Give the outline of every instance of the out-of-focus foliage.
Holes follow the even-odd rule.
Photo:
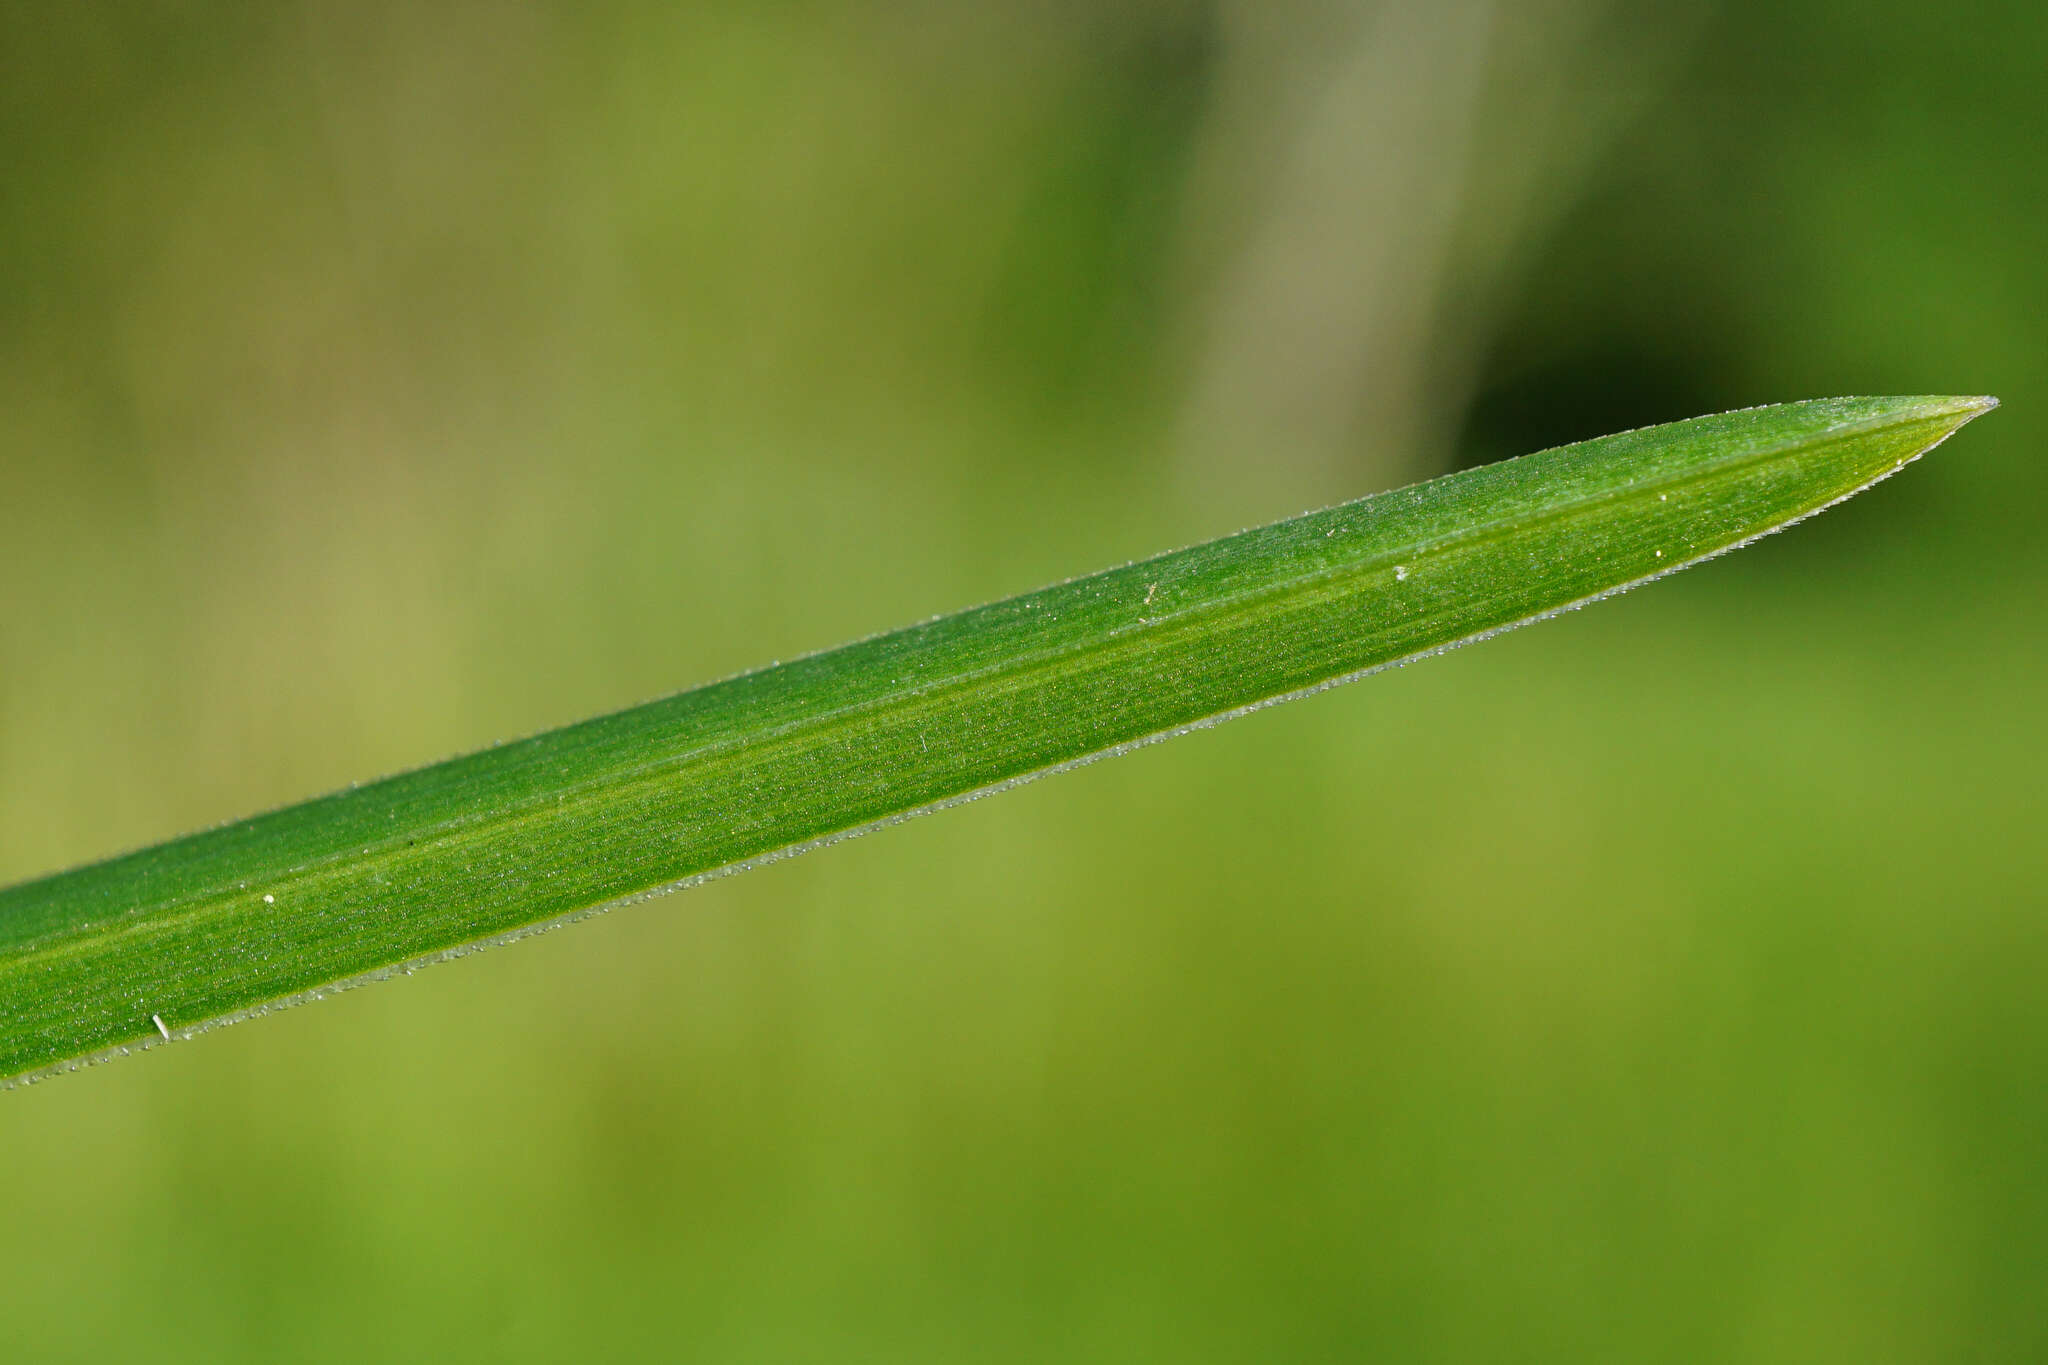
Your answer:
[[[2042,496],[2048,13],[2022,5],[1448,6],[1430,23],[1373,5],[1156,4],[646,7],[51,5],[0,10],[0,880],[10,880],[1433,469],[1694,412],[1828,392],[1997,392],[2007,406],[1970,441],[1802,533],[1589,616],[840,849],[0,1103],[6,1358],[232,1359],[693,1354],[710,1358],[1263,1358],[1370,1351],[1409,1358],[2007,1359],[2041,1354],[2048,1195],[2034,1172],[2048,1116],[2048,928],[2041,826]]]

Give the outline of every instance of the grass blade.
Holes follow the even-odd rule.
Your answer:
[[[36,1075],[165,1040],[376,975],[773,858],[1522,624],[1651,579],[1785,526],[1879,481],[1994,404],[1987,398],[1832,399],[1723,414],[1581,443],[1390,492],[946,617],[0,892],[0,1078]]]

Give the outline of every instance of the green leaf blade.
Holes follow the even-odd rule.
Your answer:
[[[1831,399],[1730,413],[1581,443],[1397,490],[1023,595],[0,892],[0,1077],[40,1073],[161,1039],[155,1019],[178,1034],[778,856],[1488,635],[1634,586],[1784,527],[1884,478],[1994,404],[1981,398]]]

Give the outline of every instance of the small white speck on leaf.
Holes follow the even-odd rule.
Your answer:
[[[1654,551],[1656,557],[1663,557],[1663,552],[1660,548]]]
[[[152,1013],[151,1018],[160,1034],[166,1041],[170,1040],[171,1036],[166,1025],[159,1014]]]
[[[274,904],[274,895],[267,893],[262,897],[265,904]]]
[[[1408,566],[1402,565],[1396,565],[1394,571],[1396,582],[1405,581],[1409,574]]]
[[[1154,601],[1157,593],[1158,584],[1156,582],[1148,584],[1147,592],[1142,605],[1150,606]]]
[[[1668,501],[1668,494],[1660,494],[1660,502]]]

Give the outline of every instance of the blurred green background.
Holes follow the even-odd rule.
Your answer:
[[[2048,12],[2036,3],[1387,4],[1300,0],[583,6],[156,3],[0,8],[0,882],[23,878],[880,629],[1481,459],[1723,407],[1841,393],[1996,392],[2007,406],[1895,481],[1789,536],[1591,612],[840,847],[170,1049],[0,1096],[0,1359],[38,1360],[691,1359],[720,1360],[2026,1360],[2048,1352],[2048,840],[2043,839],[2043,385],[2048,382]]]

